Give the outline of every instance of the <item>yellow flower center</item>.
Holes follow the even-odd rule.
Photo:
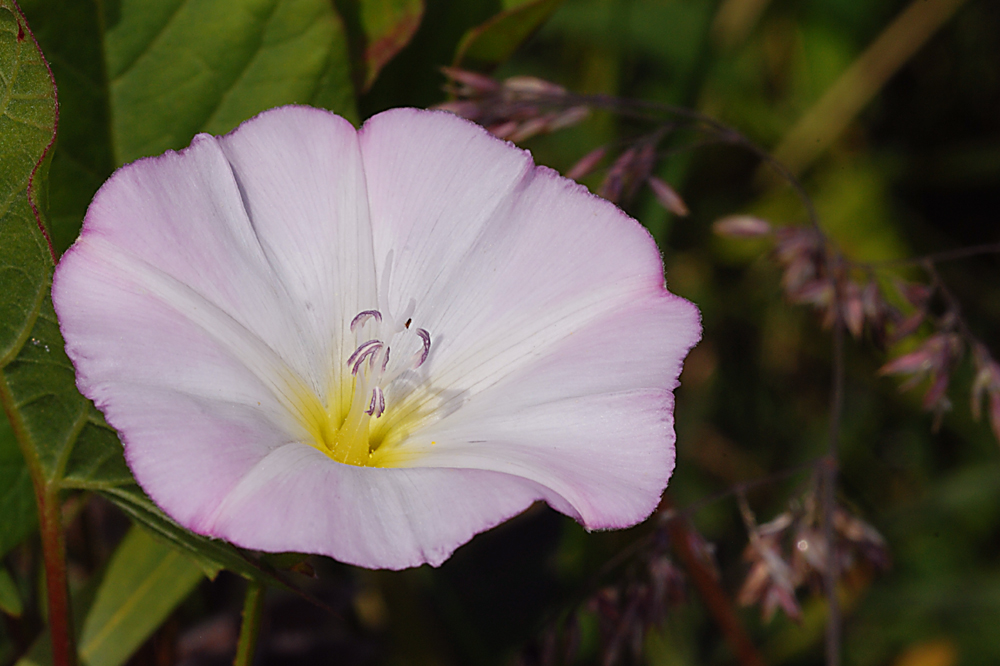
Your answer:
[[[351,323],[351,332],[383,333],[385,339],[373,335],[360,344],[346,362],[346,372],[338,374],[339,386],[332,392],[328,407],[310,390],[296,391],[297,411],[301,422],[311,436],[310,444],[338,462],[352,465],[386,467],[398,465],[410,457],[397,448],[421,419],[419,410],[390,419],[387,414],[385,389],[405,372],[418,368],[426,361],[430,348],[430,336],[424,329],[412,328],[409,317],[401,326],[385,322],[377,310],[361,312]],[[397,346],[412,352],[409,357],[395,359],[392,352]]]

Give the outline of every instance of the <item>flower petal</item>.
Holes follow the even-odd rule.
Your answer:
[[[345,359],[353,349],[344,350],[345,341],[353,341],[348,323],[360,311],[378,306],[367,193],[356,131],[349,122],[326,111],[307,107],[287,106],[264,113],[218,140],[233,169],[248,215],[275,277],[289,294],[302,321],[309,341],[315,343],[310,368],[335,369],[334,359]],[[329,387],[330,376],[317,377],[319,391]]]
[[[534,361],[542,351],[634,298],[664,292],[661,261],[653,239],[638,223],[607,202],[546,168],[531,166],[530,157],[475,126],[446,113],[397,110],[374,117],[363,127],[361,143],[370,195],[376,260],[383,275],[389,248],[393,248],[390,289],[397,308],[410,296],[417,301],[413,321],[430,332],[433,342],[428,370],[437,383],[468,397]],[[495,187],[482,187],[480,183],[500,181]]]
[[[146,274],[132,275],[122,252],[104,253],[107,243],[98,239],[75,246],[63,259],[52,291],[69,354],[78,370],[77,384],[82,392],[94,401],[123,438],[130,467],[145,490],[178,521],[191,527],[210,511],[254,464],[270,450],[293,437],[296,425],[274,388],[284,384],[288,369],[256,339],[214,307],[173,282],[150,280],[163,275],[148,268]],[[200,323],[179,315],[178,306],[199,315]],[[243,331],[243,339],[227,339],[227,334]],[[123,330],[141,334],[123,335]]]
[[[195,529],[247,470],[276,446],[307,438],[291,407],[304,389],[321,395],[329,387],[337,334],[347,328],[340,307],[354,308],[351,298],[375,300],[365,191],[355,130],[343,119],[315,109],[285,108],[262,114],[222,140],[200,134],[188,149],[124,166],[102,187],[88,211],[81,237],[62,259],[54,277],[53,298],[81,392],[93,399],[120,433],[137,480],[165,511]],[[317,248],[354,248],[339,260],[323,261]],[[337,281],[350,283],[354,291],[341,298],[333,294]]]
[[[406,465],[487,469],[519,475],[549,489],[548,503],[591,528],[620,527],[638,523],[653,511],[672,471],[674,462],[673,400],[669,389],[675,388],[683,357],[699,337],[698,311],[688,302],[670,295],[636,300],[552,346],[527,366],[470,398],[455,397],[461,407],[442,407],[448,417],[414,433],[409,446],[414,452]]]
[[[542,499],[592,528],[632,525],[651,511],[673,468],[672,394],[682,357],[700,334],[694,306],[665,292],[660,256],[648,232],[613,206],[547,169],[533,166],[529,155],[448,114],[408,110],[380,113],[357,134],[347,122],[319,110],[287,107],[262,114],[225,137],[198,136],[188,149],[124,167],[97,193],[80,239],[59,263],[52,294],[81,389],[121,433],[135,477],[163,509],[189,528],[256,549],[313,551],[365,566],[394,568],[443,561],[460,543]],[[429,330],[431,350],[414,383],[386,386],[383,427],[399,415],[421,414],[386,447],[399,446],[403,468],[383,469],[342,465],[309,446],[298,395],[326,397],[356,340],[349,330],[354,314],[376,308],[386,317],[413,317],[417,330],[390,329],[419,346]]]
[[[393,253],[391,292],[415,296],[414,321],[431,332],[433,343],[426,370],[428,389],[400,397],[394,412],[446,414],[440,422],[429,419],[386,459],[403,466],[476,468],[501,471],[533,480],[548,490],[549,503],[594,529],[638,523],[654,509],[673,468],[672,390],[676,385],[682,359],[701,334],[696,308],[664,290],[660,255],[649,233],[620,210],[546,168],[530,166],[526,156],[477,128],[445,114],[400,110],[373,118],[363,129],[361,143],[371,198],[376,260],[384,274],[387,248],[407,248]],[[478,185],[499,173],[504,173],[501,197]]]
[[[393,109],[369,119],[359,132],[371,208],[376,260],[381,274],[385,272],[385,261],[391,250],[394,256],[389,298],[393,310],[403,310],[412,296],[420,307],[425,307],[429,289],[439,280],[442,287],[451,281],[454,260],[470,252],[485,225],[533,167],[530,155],[490,136],[480,127],[445,112],[422,111],[414,109]]]
[[[434,469],[379,469],[338,464],[311,447],[293,444],[279,448],[259,462],[219,508],[206,532],[252,548],[268,551],[288,550],[324,554],[348,563],[375,568],[399,569],[426,563],[438,566],[459,546],[477,534],[521,512],[543,494],[531,481],[489,471]]]
[[[657,505],[674,467],[673,396],[668,390],[640,390],[608,395],[579,397],[529,406],[514,414],[504,410],[471,410],[455,422],[419,434],[439,451],[413,459],[412,467],[494,470],[533,481],[547,490],[544,497],[552,507],[580,521],[587,529],[626,528],[647,518]]]

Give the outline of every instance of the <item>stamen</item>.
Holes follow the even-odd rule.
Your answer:
[[[319,418],[320,424],[311,429],[318,448],[325,451],[337,462],[359,465],[381,464],[372,459],[372,451],[379,448],[386,440],[385,428],[393,429],[397,427],[395,422],[378,426],[370,421],[382,417],[387,411],[386,390],[390,390],[402,376],[425,363],[429,356],[432,342],[430,333],[425,329],[414,326],[415,299],[411,299],[400,317],[395,317],[383,301],[384,294],[380,294],[379,309],[361,311],[350,321],[350,329],[360,337],[362,328],[368,326],[365,336],[373,336],[357,346],[345,363],[354,377],[344,377],[345,388],[353,388],[348,406],[344,404],[346,397],[337,399],[334,407],[340,413],[326,412],[326,419]],[[391,352],[390,342],[395,346],[403,344],[404,358],[390,365]],[[382,279],[387,288],[392,264],[390,252]],[[413,335],[421,341],[420,347],[414,351]]]
[[[361,446],[355,439],[364,438],[368,427],[368,417],[380,418],[386,411],[385,387],[391,385],[406,371],[406,367],[396,367],[389,373],[391,347],[387,344],[389,339],[395,340],[395,334],[406,332],[415,334],[421,341],[421,347],[412,357],[412,368],[420,367],[428,358],[431,346],[431,337],[427,329],[412,327],[412,315],[416,303],[412,299],[405,313],[405,319],[396,319],[385,310],[368,310],[358,313],[351,322],[352,331],[372,320],[381,325],[373,334],[382,336],[387,326],[399,328],[388,337],[372,338],[360,344],[347,360],[347,365],[355,378],[355,391],[351,406],[336,435],[335,447],[343,448],[342,443],[350,442],[350,451]],[[343,455],[353,456],[349,451]],[[367,362],[368,369],[362,372]]]
[[[365,413],[378,419],[385,411],[385,401],[384,394],[381,388],[375,387],[373,390],[369,406]]]
[[[417,361],[414,368],[420,367],[426,360],[429,354],[431,343],[430,334],[424,328],[418,328],[414,331],[421,339],[423,343],[423,348]]]
[[[347,363],[352,366],[351,374],[356,375],[367,358],[373,366],[375,356],[383,346],[382,342],[378,340],[369,340],[361,345],[349,358]]]
[[[367,358],[369,361],[369,367],[371,368],[374,364],[374,360],[380,346],[379,345],[365,351],[356,361],[352,368],[352,374],[356,376]]]
[[[359,355],[363,353],[366,349],[372,345],[382,345],[381,341],[377,339],[371,339],[361,344],[352,354],[347,361],[347,365],[352,365]]]
[[[363,325],[368,319],[373,318],[380,324],[382,320],[382,316],[379,310],[366,310],[357,314],[350,324],[350,329],[353,333],[357,326]]]

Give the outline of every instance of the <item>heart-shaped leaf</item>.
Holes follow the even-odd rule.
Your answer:
[[[197,132],[225,133],[262,110],[287,103],[302,103],[325,107],[356,120],[345,29],[330,0],[122,0],[116,13],[106,16],[105,50],[111,102],[113,155],[118,164],[186,146]]]

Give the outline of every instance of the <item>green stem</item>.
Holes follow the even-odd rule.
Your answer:
[[[47,485],[40,487],[36,483],[36,496],[38,505],[45,571],[49,621],[53,662],[53,666],[75,666],[76,660],[67,577],[66,554],[59,493]]]
[[[265,588],[263,584],[257,581],[249,580],[247,586],[242,615],[242,623],[234,662],[234,666],[251,666],[253,660],[261,623]]]

